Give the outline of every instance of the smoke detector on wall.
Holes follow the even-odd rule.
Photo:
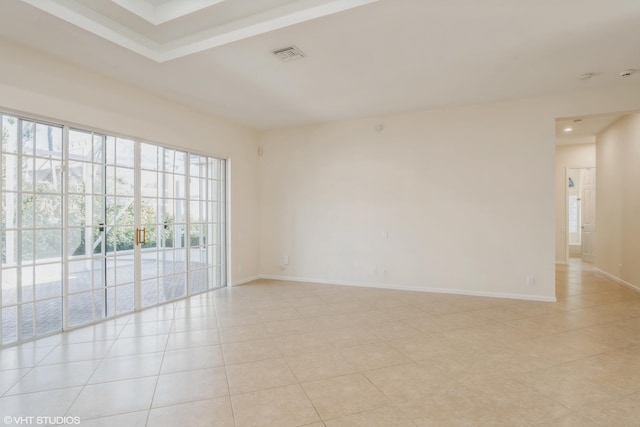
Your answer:
[[[303,58],[306,56],[300,49],[293,45],[275,50],[271,52],[279,59],[284,62],[290,61]]]

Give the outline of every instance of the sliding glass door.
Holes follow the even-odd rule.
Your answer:
[[[145,307],[185,296],[187,292],[187,253],[186,246],[187,210],[187,153],[144,143],[141,146],[141,219],[143,240],[141,246],[142,306]]]
[[[2,314],[1,343],[5,344],[48,333],[62,328],[62,300],[63,296],[62,277],[63,264],[62,235],[62,208],[63,198],[62,187],[63,133],[61,127],[6,116],[2,116],[2,155],[0,160],[2,169],[2,266],[0,273],[2,284],[0,307]]]
[[[69,133],[68,202],[67,226],[68,246],[68,325],[73,326],[132,311],[135,307],[134,292],[135,264],[135,221],[136,213],[135,194],[134,141],[71,129]]]
[[[1,114],[2,146],[0,161],[2,168],[2,254],[0,308],[0,345],[10,344],[55,331],[90,323],[226,285],[225,160],[93,132],[37,122]]]
[[[106,266],[106,226],[105,222],[106,194],[105,136],[76,130],[69,130],[67,197],[68,202],[67,225],[68,262],[67,266],[68,288],[68,325],[74,326],[106,317],[107,313],[106,285],[107,281]]]
[[[190,206],[189,257],[190,261],[189,269],[191,288],[192,293],[203,292],[221,284],[225,276],[225,255],[223,247],[225,229],[223,225],[225,221],[225,190],[224,177],[226,173],[224,160],[217,159],[204,156],[191,155],[189,167],[190,175],[190,186],[189,201]]]

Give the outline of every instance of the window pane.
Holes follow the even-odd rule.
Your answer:
[[[69,130],[69,158],[75,160],[92,161],[93,150],[92,147],[92,134],[75,130]]]
[[[158,302],[158,289],[157,278],[152,280],[146,280],[142,282],[142,306],[145,307],[157,304]]]
[[[105,214],[106,216],[105,207],[105,198],[98,196],[94,196],[92,200],[93,206],[92,213],[93,211],[93,225],[97,226],[105,224],[106,219]]]
[[[2,207],[3,211],[2,220],[2,229],[13,229],[17,228],[18,210],[18,197],[17,193],[12,193],[2,192]]]
[[[101,289],[93,292],[94,302],[95,318],[98,319],[106,317],[107,311],[105,306],[107,293],[106,289]]]
[[[37,195],[35,198],[35,211],[36,215],[35,228],[50,228],[55,227],[60,228],[62,225],[62,197],[58,195]]]
[[[116,174],[115,167],[110,166],[106,166],[106,181],[105,188],[106,194],[111,195],[115,194],[116,190]]]
[[[209,183],[209,189],[208,187],[209,193],[209,200],[213,201],[218,200],[219,196],[219,187],[220,181],[210,180]]]
[[[28,155],[33,156],[35,147],[34,141],[35,131],[35,124],[32,122],[22,121],[22,153]]]
[[[35,137],[36,143],[36,156],[56,158],[62,158],[62,128],[38,123],[36,126],[36,133]]]
[[[67,199],[68,201],[68,222],[69,226],[82,226],[87,225],[86,220],[87,210],[91,213],[91,199],[83,195],[69,195]],[[87,209],[87,200],[89,201],[89,209]]]
[[[142,170],[141,173],[141,182],[140,189],[142,197],[157,197],[158,181],[158,174],[155,172]]]
[[[39,335],[61,330],[62,328],[62,297],[48,300],[37,302],[35,306],[36,310],[36,333]]]
[[[62,231],[59,229],[53,229],[51,230],[36,230],[35,234],[36,238],[35,248],[36,250],[36,260],[52,260],[61,259],[62,255]]]
[[[35,266],[35,286],[36,290],[35,299],[40,300],[61,296],[62,296],[62,264],[49,264],[47,265]]]
[[[116,143],[116,163],[118,166],[133,167],[134,165],[134,142],[130,140],[117,138]]]
[[[18,249],[18,233],[15,231],[5,231],[3,236],[2,257],[2,262],[3,266],[13,266],[17,264],[18,256],[17,247]]]
[[[106,289],[105,300],[104,304],[106,308],[106,313],[105,317],[109,317],[116,314],[116,293],[115,288],[111,287]]]
[[[143,143],[140,144],[141,150],[141,168],[144,169],[153,171],[157,170],[158,154],[157,146]]]
[[[14,117],[3,115],[2,118],[2,151],[7,152],[13,153],[17,152],[18,130],[18,119]]]
[[[117,258],[116,281],[116,285],[120,285],[129,283],[133,283],[134,279],[134,255],[128,255],[126,256],[120,256]]]
[[[175,156],[174,171],[177,174],[185,174],[186,172],[186,153],[178,151],[179,152],[175,152]]]
[[[116,147],[115,138],[113,137],[106,137],[105,144],[105,151],[106,156],[105,160],[106,164],[111,164],[111,165],[115,164],[116,160]]]
[[[12,305],[17,303],[17,269],[13,268],[8,269],[3,269],[2,274],[2,305],[5,306]]]
[[[17,306],[7,307],[1,309],[2,317],[2,345],[8,344],[14,342],[18,339],[17,334]]]
[[[1,183],[3,191],[18,191],[18,174],[20,170],[18,167],[18,157],[14,155],[7,154],[3,154],[2,159],[2,183]]]
[[[133,169],[121,168],[116,168],[116,194],[120,196],[126,196],[128,195],[133,196],[134,192],[134,173]]]
[[[34,177],[35,179],[34,172],[35,169],[34,164],[34,158],[30,157],[24,157],[22,160],[22,186],[21,191],[33,191],[35,187],[34,186]]]
[[[134,307],[134,284],[129,284],[131,285],[118,286],[116,290],[116,310],[118,314],[133,311]]]
[[[186,249],[183,249],[179,250],[175,250],[174,255],[174,268],[176,272],[182,272],[186,271],[186,253],[187,255]]]
[[[24,230],[22,233],[22,261],[32,261],[34,258],[34,237],[35,233],[31,230]]]
[[[75,261],[69,262],[69,293],[75,293],[92,290],[92,275],[91,268],[94,261],[92,260],[84,260],[80,261]]]
[[[26,339],[31,338],[34,334],[34,320],[33,322],[34,310],[33,303],[21,305],[19,309],[21,313],[21,339]]]
[[[69,295],[69,322],[71,326],[79,325],[93,321],[92,302],[92,296],[91,291],[79,294]]]
[[[101,135],[94,135],[93,140],[93,161],[97,163],[105,163],[105,153],[106,148],[105,137]]]
[[[21,298],[19,298],[19,302],[28,302],[33,300],[34,290],[34,268],[31,266],[26,266],[21,268],[21,274],[20,272],[21,282],[20,290],[21,294]]]

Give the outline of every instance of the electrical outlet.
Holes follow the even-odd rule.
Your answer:
[[[531,275],[530,275],[526,277],[526,282],[527,286],[533,286],[535,283],[535,276]]]

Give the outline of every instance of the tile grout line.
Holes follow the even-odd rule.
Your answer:
[[[66,416],[70,416],[69,412],[83,391],[84,391],[95,372],[102,363],[115,344],[120,335],[123,331],[125,327],[130,321],[132,317],[128,317],[130,318],[123,324],[121,329],[116,336],[109,347],[100,359],[93,359],[96,360],[100,360],[100,361],[89,376],[84,384],[81,388],[76,396],[72,401],[67,409],[64,414]]]
[[[177,303],[172,303],[173,307],[171,322],[167,336],[163,352],[162,359],[159,366],[158,373],[156,376],[156,382],[154,386],[152,395],[150,400],[145,422],[145,426],[148,425],[155,398],[156,393],[161,374],[164,361],[169,343],[170,335],[175,323],[175,314],[177,307]]]
[[[235,410],[231,396],[230,389],[229,380],[223,342],[221,333],[220,320],[217,308],[217,301],[214,297],[213,304],[214,311],[216,318],[217,332],[222,356],[226,382],[229,404],[231,411],[232,418],[234,425],[237,425],[236,421],[236,417]]]
[[[50,351],[48,352],[41,358],[36,362],[35,362],[33,366],[24,368],[16,368],[15,370],[27,369],[27,371],[23,375],[19,376],[17,380],[11,384],[4,393],[0,394],[0,398],[4,397],[8,397],[7,393],[14,387],[39,365],[39,363],[52,353],[60,344],[60,343],[52,347]],[[17,353],[20,350],[16,350]]]

